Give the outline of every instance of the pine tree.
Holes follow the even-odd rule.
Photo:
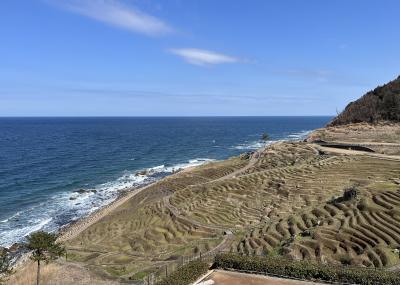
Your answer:
[[[31,259],[37,262],[37,280],[36,284],[39,285],[40,281],[40,270],[41,262],[44,261],[47,263],[52,260],[53,260],[62,255],[66,250],[56,242],[57,237],[55,234],[49,233],[43,231],[39,231],[31,234],[28,238],[28,242],[27,246],[32,252]]]

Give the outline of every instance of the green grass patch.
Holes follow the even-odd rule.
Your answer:
[[[148,274],[148,272],[145,272],[141,271],[143,272],[138,272],[133,275],[130,277],[128,278],[131,280],[141,280],[147,276]]]
[[[123,266],[121,267],[117,267],[113,266],[111,267],[106,267],[105,270],[107,272],[112,276],[114,277],[118,277],[127,273],[126,270],[127,269]]]

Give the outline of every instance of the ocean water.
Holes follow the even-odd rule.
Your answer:
[[[27,234],[40,229],[53,231],[66,224],[88,214],[115,199],[121,190],[151,182],[172,173],[176,169],[197,165],[214,160],[219,160],[261,147],[263,143],[260,139],[262,133],[268,132],[271,141],[303,139],[311,130],[324,126],[332,117],[196,117],[174,118],[145,118],[0,118],[0,246],[9,246],[13,243],[22,241]],[[138,175],[139,172],[146,169],[150,172],[146,175]],[[77,193],[82,188],[85,193]]]

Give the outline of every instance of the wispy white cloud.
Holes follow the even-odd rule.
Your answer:
[[[153,16],[147,14],[134,7],[130,6],[129,7],[116,0],[68,0],[61,2],[53,2],[58,6],[71,12],[85,16],[108,24],[113,26],[148,35],[155,36],[167,34],[173,32],[173,29],[168,24]]]
[[[236,57],[231,56],[211,51],[207,50],[198,49],[192,48],[181,48],[179,49],[168,49],[169,52],[178,56],[182,58],[187,62],[191,64],[203,66],[206,65],[213,65],[227,63],[235,63],[243,61]]]

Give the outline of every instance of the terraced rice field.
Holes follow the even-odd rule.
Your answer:
[[[262,154],[258,162],[244,173],[231,179],[186,188],[176,192],[170,197],[170,201],[173,206],[180,209],[183,214],[206,224],[218,225],[233,229],[244,228],[285,215],[329,198],[334,194],[340,193],[343,181],[339,179],[336,184],[325,186],[321,173],[325,169],[324,177],[331,175],[330,170],[335,167],[340,168],[348,162],[352,162],[355,158],[343,157],[334,157],[326,155],[319,155],[317,150],[307,144],[300,144],[282,143],[272,147]]]
[[[384,159],[377,157],[330,154],[320,151],[311,144],[282,142],[255,153],[251,159],[244,157],[209,164],[193,169],[181,172],[160,181],[134,197],[67,243],[71,258],[84,264],[101,274],[111,277],[127,278],[135,274],[151,272],[167,264],[175,264],[184,257],[196,253],[217,250],[228,250],[249,254],[271,255],[280,254],[296,259],[308,259],[326,262],[378,267],[389,266],[400,263],[399,256],[394,252],[400,245],[400,161]],[[355,199],[339,202],[345,188],[351,186],[356,187],[358,195]],[[228,237],[222,234],[228,230],[234,234]]]
[[[395,155],[400,155],[400,123],[388,123],[379,123],[374,125],[363,123],[341,126],[328,127],[314,131],[312,135],[309,137],[309,141],[318,140],[333,142],[356,143],[374,150],[375,152],[384,154]]]
[[[400,177],[400,162],[364,157],[356,158],[335,158],[331,160],[341,163],[330,164],[328,168],[321,167],[306,175],[292,176],[291,181],[296,181],[298,188],[293,188],[288,198],[288,211],[277,216],[247,232],[243,238],[233,245],[232,250],[248,254],[282,254],[294,259],[307,259],[336,264],[340,263],[349,265],[383,267],[399,263],[399,254],[395,252],[400,246],[400,186],[395,178]],[[335,202],[332,196],[340,196],[343,188],[343,182],[349,185],[355,185],[359,192],[357,199],[345,202]],[[303,189],[310,189],[311,196]]]
[[[183,256],[190,256],[197,252],[207,252],[221,243],[222,237],[212,229],[193,224],[175,215],[165,205],[163,198],[183,189],[189,188],[193,185],[202,184],[233,172],[247,165],[248,159],[233,158],[227,161],[212,163],[187,171],[183,171],[160,181],[132,198],[108,215],[81,233],[75,238],[66,243],[70,260],[87,263],[91,268],[110,276],[130,277],[135,272],[154,269],[166,263],[170,263]]]

